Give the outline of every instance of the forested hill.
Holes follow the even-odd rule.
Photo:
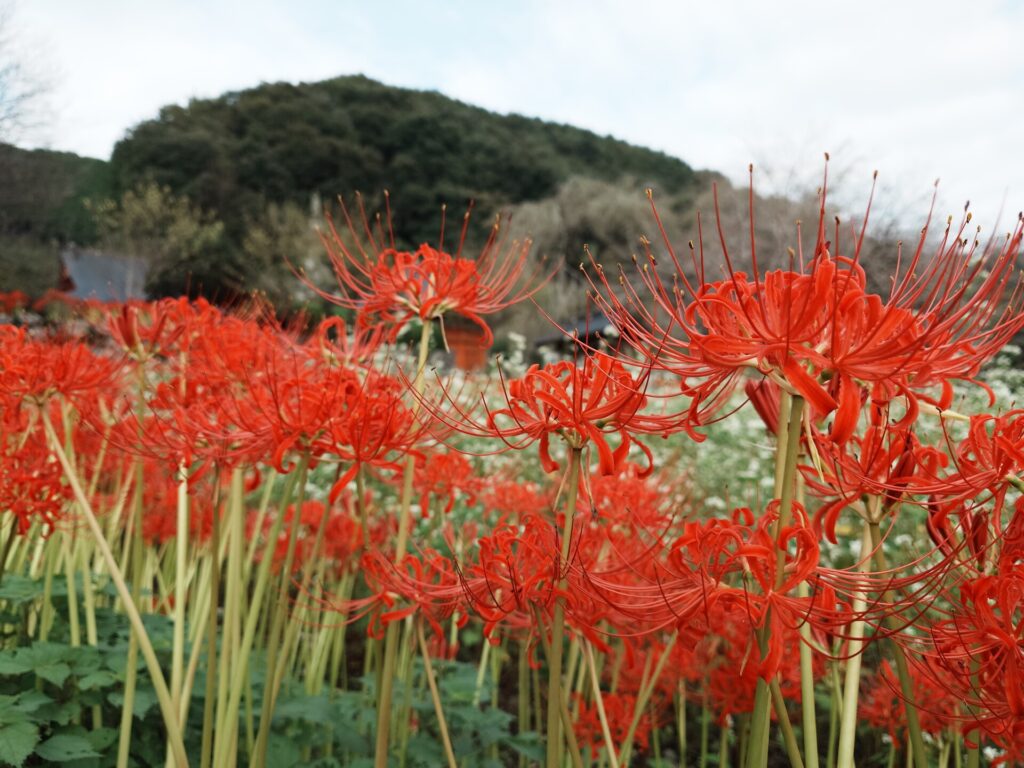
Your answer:
[[[323,250],[311,228],[310,203],[316,196],[329,206],[337,196],[362,191],[371,210],[379,209],[383,189],[392,191],[395,234],[404,247],[436,239],[442,202],[458,217],[469,200],[475,201],[475,225],[470,232],[471,245],[484,239],[494,213],[540,202],[561,217],[565,193],[590,200],[596,196],[579,184],[603,185],[598,194],[622,185],[640,200],[643,186],[653,185],[670,194],[692,199],[702,177],[681,160],[585,130],[517,115],[500,115],[432,93],[388,86],[359,75],[312,83],[274,83],[161,109],[157,116],[128,129],[107,163],[67,154],[0,148],[0,291],[19,288],[36,295],[54,284],[58,249],[67,242],[143,257],[151,264],[149,289],[155,294],[175,294],[187,289],[220,299],[258,288],[277,301],[303,301],[285,260],[307,266],[323,260]],[[603,222],[577,225],[571,243],[553,244],[546,251],[579,251],[578,238],[600,248]]]
[[[516,115],[503,116],[447,98],[441,94],[391,87],[359,75],[303,84],[276,83],[162,109],[158,117],[134,127],[112,152],[114,181],[123,190],[145,180],[157,181],[221,217],[230,233],[236,233],[267,203],[293,203],[305,206],[315,191],[326,200],[357,190],[373,195],[386,187],[392,191],[401,214],[395,222],[399,237],[409,243],[435,238],[440,203],[459,208],[472,198],[485,216],[503,205],[546,197],[571,176],[585,176],[613,181],[626,176],[680,191],[694,184],[695,172],[679,159],[580,129]]]

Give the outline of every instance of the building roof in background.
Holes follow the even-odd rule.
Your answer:
[[[76,298],[106,301],[121,301],[145,298],[145,288],[148,266],[145,260],[92,250],[68,248],[60,252],[63,289],[70,295]]]

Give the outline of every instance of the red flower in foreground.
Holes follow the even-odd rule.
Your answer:
[[[635,378],[620,361],[602,352],[584,357],[582,366],[566,360],[543,366],[533,365],[519,378],[506,382],[504,389],[505,407],[494,409],[481,400],[486,416],[486,423],[478,423],[449,396],[449,404],[456,407],[447,410],[438,404],[428,404],[435,416],[453,430],[479,437],[496,437],[515,450],[538,442],[542,467],[547,472],[558,471],[560,464],[550,456],[551,436],[560,436],[571,448],[582,450],[591,445],[597,452],[599,474],[613,474],[624,464],[637,433],[668,433],[680,420],[675,417],[642,413],[648,401],[646,394],[646,374]],[[650,451],[641,443],[635,442],[647,458],[649,472],[652,466]],[[618,436],[618,445],[613,448],[607,438],[612,435]]]
[[[928,224],[909,259],[898,249],[896,270],[888,298],[869,293],[859,261],[865,228],[851,236],[852,255],[842,255],[837,226],[834,245],[825,238],[825,194],[823,190],[816,246],[811,261],[804,263],[802,250],[792,253],[789,269],[763,273],[758,265],[756,244],[752,236],[750,273],[735,269],[723,236],[721,242],[727,274],[721,281],[705,282],[703,262],[694,266],[699,281],[692,283],[661,228],[675,270],[671,288],[665,284],[652,253],[638,276],[656,305],[649,309],[623,273],[620,288],[614,289],[599,266],[591,277],[598,303],[626,341],[683,379],[683,390],[694,397],[693,409],[697,415],[718,404],[746,369],[754,370],[807,399],[819,417],[836,411],[832,438],[841,443],[854,433],[865,389],[879,402],[902,396],[913,411],[919,399],[947,408],[952,396],[950,379],[974,379],[982,365],[1024,325],[1021,285],[1014,271],[1024,234],[1024,219],[1002,243],[983,248],[966,230],[971,218],[967,213],[957,229],[949,225],[931,258],[924,253]],[[943,394],[935,400],[927,391],[941,385]],[[753,234],[753,194],[751,190],[751,230]]]

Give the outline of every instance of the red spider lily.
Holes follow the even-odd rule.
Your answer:
[[[372,617],[368,630],[371,636],[382,637],[384,628],[390,623],[415,614],[425,619],[437,635],[445,634],[441,623],[455,616],[458,626],[464,626],[469,616],[465,609],[466,597],[458,572],[450,559],[433,550],[425,549],[416,556],[408,556],[398,565],[378,551],[367,552],[362,559],[362,570],[373,595],[369,598],[350,602],[344,606],[344,610],[363,609],[363,614],[356,614],[353,619],[370,611]]]
[[[1018,755],[1024,752],[1024,565],[1015,565],[1004,572],[976,578],[961,584],[959,601],[950,617],[937,622],[929,629],[933,647],[929,660],[951,681],[955,681],[958,695],[965,703],[973,721],[997,741]]]
[[[471,414],[457,407],[454,413],[448,413],[436,404],[427,404],[440,421],[455,430],[478,437],[496,437],[512,448],[521,449],[538,442],[542,467],[547,473],[557,471],[561,465],[550,456],[551,435],[561,436],[574,450],[593,445],[598,455],[598,472],[609,475],[623,465],[634,442],[646,456],[651,467],[651,454],[645,445],[633,439],[632,435],[639,433],[668,433],[677,420],[673,417],[643,414],[648,399],[643,390],[646,384],[645,375],[635,378],[619,360],[602,352],[584,356],[582,365],[561,361],[543,366],[533,365],[519,378],[506,382],[503,390],[506,408],[492,409],[482,400],[486,416],[485,424],[474,423]],[[618,435],[619,445],[613,450],[606,437],[612,434]]]
[[[678,511],[686,499],[685,485],[686,478],[677,473],[670,475],[667,471],[655,473],[632,462],[624,462],[615,475],[595,475],[585,483],[582,489],[579,503],[590,508],[592,516],[613,526],[623,526],[635,532],[644,531],[659,533],[678,516]]]
[[[837,443],[852,436],[866,387],[877,400],[903,396],[912,412],[919,398],[946,408],[952,396],[949,379],[974,379],[982,365],[1024,325],[1020,285],[1013,274],[1024,234],[1024,218],[1001,245],[979,249],[979,241],[965,237],[969,213],[955,231],[950,223],[935,254],[929,259],[924,256],[926,225],[916,249],[906,263],[900,253],[890,295],[886,299],[867,292],[865,273],[858,263],[867,221],[852,237],[853,256],[832,256],[825,234],[825,194],[823,190],[814,257],[805,265],[802,250],[792,254],[790,269],[762,273],[758,265],[751,190],[751,275],[735,270],[723,236],[721,243],[729,276],[715,282],[704,282],[704,264],[694,264],[700,281],[691,283],[666,236],[665,243],[676,271],[671,289],[664,284],[652,254],[639,274],[657,309],[649,310],[623,274],[621,292],[614,290],[600,267],[591,278],[600,307],[617,326],[625,340],[683,379],[683,390],[694,397],[693,412],[698,417],[719,402],[746,369],[754,369],[806,398],[819,418],[836,410],[832,431]],[[923,391],[941,384],[943,395],[937,401]],[[840,251],[838,226],[834,250]]]
[[[0,293],[0,313],[11,315],[17,310],[28,306],[29,302],[28,296],[23,292],[19,290],[15,291]]]
[[[858,704],[858,718],[877,728],[887,731],[895,744],[901,744],[901,735],[907,729],[906,708],[897,676],[888,660],[883,662],[881,668],[865,682]],[[955,722],[955,714],[959,707],[959,699],[951,692],[949,681],[941,682],[917,664],[908,667],[912,682],[913,698],[915,702],[922,731],[938,738],[946,727]]]
[[[486,509],[513,519],[529,514],[536,514],[543,510],[551,510],[554,500],[552,488],[543,488],[532,482],[516,477],[506,477],[502,475],[489,475],[481,478],[480,499]]]
[[[637,701],[636,693],[603,693],[602,701],[612,741],[616,745],[624,744],[628,735]],[[601,749],[606,746],[596,702],[589,702],[577,693],[575,697],[579,714],[574,726],[580,748],[589,750],[595,759]],[[632,736],[634,746],[642,751],[647,749],[651,732],[657,726],[654,718],[648,710],[641,717]]]
[[[943,477],[921,478],[914,486],[916,492],[929,495],[938,502],[954,506],[986,493],[995,501],[996,518],[1004,503],[1007,491],[1024,469],[1024,410],[1013,410],[999,416],[984,414],[972,416],[966,437],[953,446],[953,472]]]
[[[16,529],[19,534],[25,534],[37,520],[47,529],[52,529],[72,496],[70,487],[63,483],[63,471],[52,456],[44,434],[38,423],[32,424],[26,412],[14,408],[6,409],[0,399],[0,408],[4,408],[4,416],[0,421],[0,513],[10,512],[16,522]]]
[[[417,447],[432,429],[430,422],[418,419],[404,401],[404,389],[395,379],[370,370],[359,387],[348,389],[340,406],[339,417],[330,424],[331,451],[345,461],[351,461],[351,466],[332,486],[330,496],[332,503],[363,465],[400,471],[399,457],[420,454]]]
[[[31,338],[25,329],[0,325],[0,396],[15,402],[26,400],[41,402],[56,394],[75,402],[116,388],[122,368],[117,361],[98,355],[82,343],[60,342]]]
[[[452,512],[457,496],[464,496],[467,504],[476,504],[476,493],[481,481],[476,476],[472,465],[463,455],[453,452],[440,453],[436,452],[417,465],[413,480],[414,488],[420,495],[420,505],[422,517],[426,520],[430,515],[430,501],[432,497],[444,501],[443,514]]]
[[[343,318],[331,317],[324,320],[318,325],[307,344],[311,352],[319,353],[321,357],[334,363],[354,367],[365,366],[379,348],[384,338],[384,326],[377,325],[367,328],[357,328],[351,335]]]
[[[143,505],[142,535],[146,542],[155,546],[171,541],[178,535],[176,515],[177,496],[179,479],[176,472],[169,471],[165,465],[149,460],[144,460]],[[214,510],[212,482],[197,488],[208,476],[201,479],[193,479],[190,485],[188,512],[189,516],[188,536],[189,542],[207,542],[212,534],[214,514],[222,515],[222,511]]]
[[[541,278],[539,270],[526,274],[530,242],[508,242],[497,223],[476,259],[463,258],[462,253],[470,216],[466,214],[455,255],[444,251],[444,223],[442,219],[440,244],[436,248],[424,243],[414,252],[396,249],[388,211],[388,241],[382,234],[375,235],[367,220],[360,197],[359,205],[366,246],[343,202],[342,209],[346,224],[344,236],[336,227],[332,218],[328,216],[328,234],[322,237],[339,284],[345,293],[340,296],[317,292],[329,301],[357,312],[359,327],[388,326],[391,340],[411,318],[428,322],[450,312],[463,316],[480,327],[484,335],[482,346],[493,344],[492,331],[482,318],[530,297],[544,285],[549,277]]]
[[[793,506],[793,522],[783,528],[776,541],[777,500],[755,524],[750,510],[738,510],[731,519],[686,522],[682,535],[671,546],[662,565],[658,565],[653,575],[629,584],[600,573],[591,573],[574,588],[602,598],[621,614],[654,629],[673,626],[681,628],[705,626],[715,610],[747,615],[751,629],[770,625],[768,653],[761,659],[757,653],[749,661],[766,680],[777,673],[783,657],[784,642],[788,633],[807,621],[817,628],[832,629],[849,621],[831,586],[818,583],[819,539],[801,505]],[[790,596],[797,584],[809,581],[814,588],[812,597],[804,598]],[[787,550],[781,578],[776,574],[778,548]]]
[[[110,310],[108,316],[108,326],[110,334],[122,348],[140,358],[152,353],[167,352],[168,348],[185,329],[184,321],[191,312],[187,299],[167,299],[146,304],[139,302],[127,302]]]
[[[831,543],[836,543],[835,527],[839,514],[852,505],[860,504],[865,498],[879,498],[882,508],[871,513],[875,515],[897,509],[900,501],[914,493],[921,478],[931,479],[946,461],[946,456],[937,449],[921,444],[911,427],[889,422],[886,417],[888,408],[872,404],[869,410],[869,423],[862,433],[839,443],[830,436],[812,429],[810,439],[814,440],[816,465],[800,467],[808,488],[826,501],[815,513],[815,523]]]

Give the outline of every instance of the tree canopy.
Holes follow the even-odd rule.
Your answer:
[[[515,115],[501,116],[438,94],[390,87],[359,75],[303,84],[274,83],[180,106],[165,107],[155,119],[139,124],[115,147],[111,162],[115,183],[122,192],[144,181],[156,182],[221,218],[233,242],[243,243],[248,223],[270,204],[307,206],[314,192],[326,200],[361,189],[373,203],[384,188],[393,191],[397,209],[395,220],[396,237],[409,245],[436,238],[441,204],[457,208],[472,200],[485,221],[505,205],[548,197],[572,175],[614,181],[626,175],[676,191],[695,185],[695,171],[678,159],[580,129]]]

